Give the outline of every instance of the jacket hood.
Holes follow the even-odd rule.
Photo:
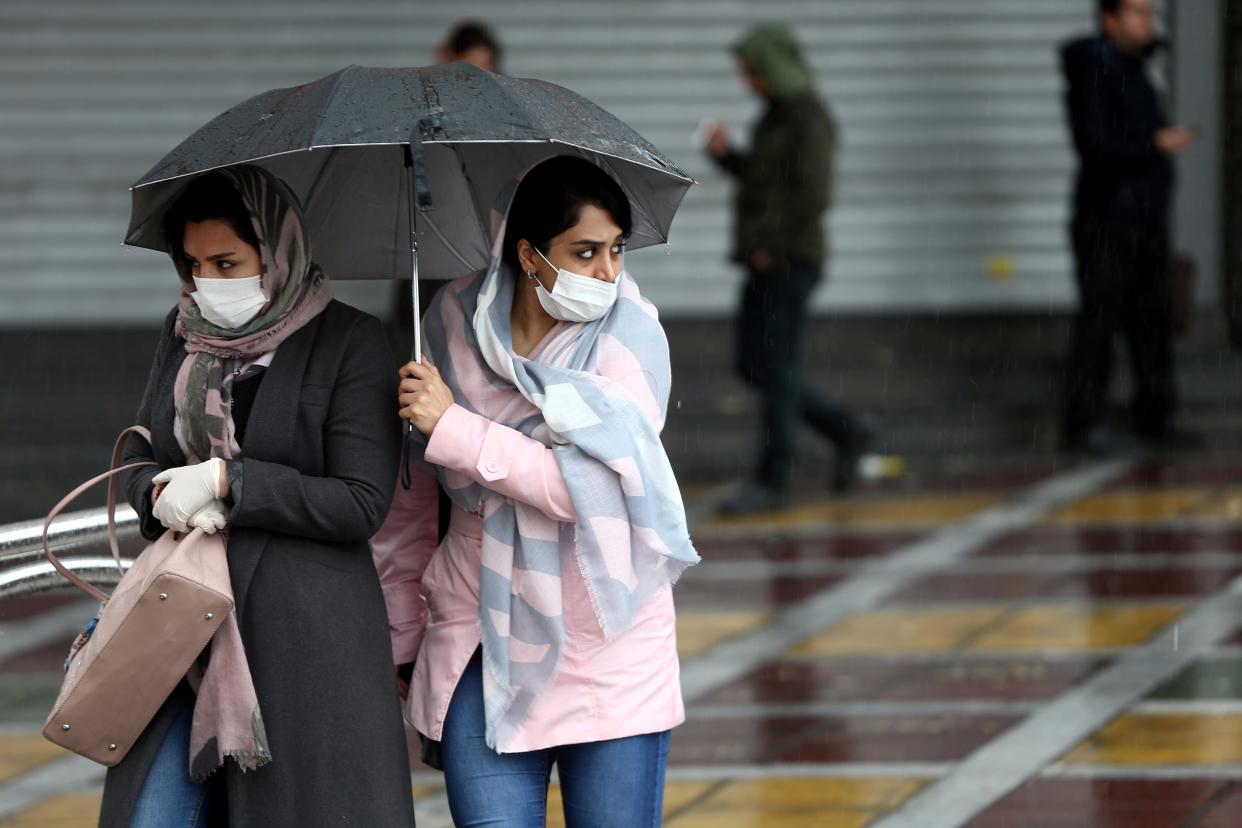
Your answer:
[[[814,76],[802,53],[801,49],[788,26],[777,23],[766,23],[752,27],[733,47],[734,52],[745,59],[753,71],[767,82],[771,97],[777,99],[793,97],[814,91]]]

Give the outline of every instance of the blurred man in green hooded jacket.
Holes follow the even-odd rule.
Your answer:
[[[754,26],[733,48],[748,87],[766,101],[766,109],[754,128],[750,150],[745,153],[732,147],[722,126],[713,123],[708,129],[708,152],[718,165],[737,180],[732,259],[747,268],[736,332],[736,371],[763,394],[761,449],[753,480],[721,507],[724,512],[745,513],[778,507],[788,502],[797,424],[804,420],[834,443],[836,454],[830,481],[837,492],[847,490],[856,480],[860,457],[872,442],[872,435],[851,413],[802,381],[800,369],[808,299],[821,279],[827,251],[823,217],[831,202],[837,127],[815,90],[813,74],[789,28],[780,24]]]

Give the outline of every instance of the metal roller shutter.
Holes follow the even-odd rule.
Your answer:
[[[794,23],[842,129],[830,286],[816,297],[821,306],[866,311],[960,308],[1027,308],[1063,304],[1071,296],[1063,229],[1072,162],[1063,125],[1054,47],[1058,40],[1092,26],[1091,0],[845,0],[526,2],[471,3],[467,12],[494,25],[506,45],[505,71],[560,82],[598,101],[671,153],[699,180],[674,225],[670,248],[635,253],[629,265],[665,314],[717,314],[731,309],[738,274],[726,261],[729,187],[693,147],[692,133],[701,118],[722,117],[742,139],[758,106],[746,96],[726,47],[753,21],[781,18]],[[108,3],[7,1],[0,8],[0,324],[152,320],[162,315],[174,298],[169,267],[159,256],[119,246],[129,207],[126,186],[191,130],[233,102],[264,89],[306,81],[349,63],[396,65],[423,64],[464,6],[442,0],[354,4],[224,0],[210,4],[119,0]],[[384,285],[349,286],[340,293],[378,311],[388,293]]]

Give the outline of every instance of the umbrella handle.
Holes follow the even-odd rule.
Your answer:
[[[416,238],[412,243],[412,276],[413,334],[413,361],[421,363],[421,327],[418,274],[417,242]],[[410,444],[414,437],[414,428],[413,423],[407,420],[402,442],[400,461],[400,471],[401,485],[404,490],[409,490],[412,484],[410,465]],[[413,221],[413,213],[410,220]]]
[[[422,355],[421,350],[421,313],[419,284],[418,251],[417,239],[412,240],[412,249],[411,256],[412,262],[411,299],[413,311],[413,333],[412,356],[413,361],[421,363]]]

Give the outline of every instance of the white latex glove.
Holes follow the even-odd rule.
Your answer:
[[[167,469],[154,477],[153,483],[166,485],[153,506],[153,516],[167,528],[183,534],[188,531],[191,517],[221,497],[220,482],[224,461],[218,457],[198,464]]]
[[[227,526],[227,508],[222,500],[217,499],[212,501],[209,505],[199,510],[188,520],[188,529],[200,528],[207,534],[213,534]]]

